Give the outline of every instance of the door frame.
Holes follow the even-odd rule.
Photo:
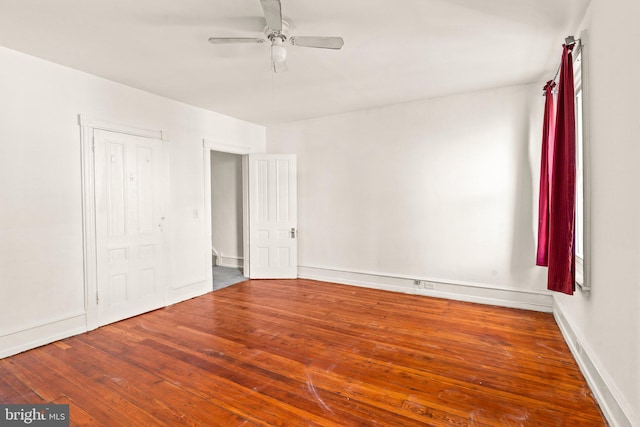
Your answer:
[[[205,246],[203,251],[206,261],[206,265],[210,266],[207,270],[207,279],[211,284],[211,288],[213,291],[213,274],[211,266],[211,262],[213,253],[212,242],[212,212],[211,208],[212,204],[211,195],[211,152],[213,151],[242,155],[242,197],[243,261],[243,273],[245,277],[250,277],[249,262],[249,195],[248,190],[249,186],[248,171],[248,155],[259,152],[249,146],[243,146],[231,144],[220,140],[209,138],[203,138],[203,145],[204,196]]]
[[[94,130],[102,130],[135,136],[151,138],[162,141],[163,149],[163,168],[165,169],[163,187],[166,191],[165,198],[166,206],[170,206],[169,201],[169,180],[168,141],[166,132],[159,130],[152,130],[108,121],[82,114],[78,114],[78,123],[80,127],[81,151],[81,177],[82,211],[83,259],[85,312],[87,330],[99,328],[97,308],[97,247],[96,224],[94,144]],[[164,258],[168,259],[168,245],[164,245]],[[170,219],[167,214],[166,231],[170,231]],[[169,271],[167,271],[167,284],[169,281]]]

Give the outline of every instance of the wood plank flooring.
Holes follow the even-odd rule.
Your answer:
[[[4,359],[0,360],[0,403],[69,403],[72,425],[135,426],[173,425],[208,426],[272,425],[333,426],[604,426],[605,421],[550,314],[458,302],[299,279],[295,280],[253,280]]]

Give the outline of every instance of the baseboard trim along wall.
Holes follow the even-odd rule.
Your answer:
[[[218,266],[234,268],[242,268],[244,263],[243,257],[238,257],[222,255],[217,255],[217,264]]]
[[[412,277],[385,273],[350,270],[343,270],[329,267],[317,266],[298,266],[298,274],[300,278],[317,280],[398,292],[443,298],[485,304],[547,312],[552,312],[553,306],[553,296],[547,292],[525,291],[495,287],[489,285],[447,281],[421,277]],[[419,284],[414,284],[417,279]]]
[[[567,343],[606,419],[612,427],[627,427],[640,426],[640,414],[634,412],[630,405],[625,401],[615,385],[590,347],[564,314],[562,306],[556,299],[553,305],[554,316],[564,338]]]
[[[44,320],[36,324],[26,326],[16,330],[0,330],[0,359],[14,355],[25,351],[88,331],[88,326],[86,313],[70,314],[62,317],[49,320]],[[211,279],[204,279],[177,285],[167,290],[166,306],[178,303],[207,293],[212,291],[213,284]]]
[[[78,313],[46,321],[41,324],[23,328],[19,330],[7,332],[0,335],[0,359],[59,340],[88,331],[87,330],[87,322],[85,313]]]

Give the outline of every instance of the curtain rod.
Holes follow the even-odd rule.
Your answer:
[[[565,45],[569,46],[572,45],[576,45],[574,52],[573,50],[574,56],[574,57],[578,55],[581,51],[582,47],[582,44],[581,39],[575,39],[574,36],[570,35],[565,38]],[[555,73],[553,78],[552,81],[556,81],[559,75],[560,70],[561,68],[561,64],[560,64],[557,69],[556,73]],[[543,91],[543,96],[545,96],[545,94]]]
[[[572,45],[576,45],[574,52],[573,50],[574,57],[578,55],[581,51],[582,47],[581,39],[576,39],[572,36],[569,36],[565,38],[565,45],[569,46]],[[561,64],[560,64],[554,76],[553,81],[555,81],[558,77],[561,68]]]

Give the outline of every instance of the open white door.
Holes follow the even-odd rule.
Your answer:
[[[164,219],[165,199],[163,145],[161,140],[99,130],[94,131],[97,283],[97,324],[103,325],[161,307],[165,305],[166,281],[164,253]]]
[[[249,270],[250,278],[297,278],[297,198],[296,155],[249,154]]]

